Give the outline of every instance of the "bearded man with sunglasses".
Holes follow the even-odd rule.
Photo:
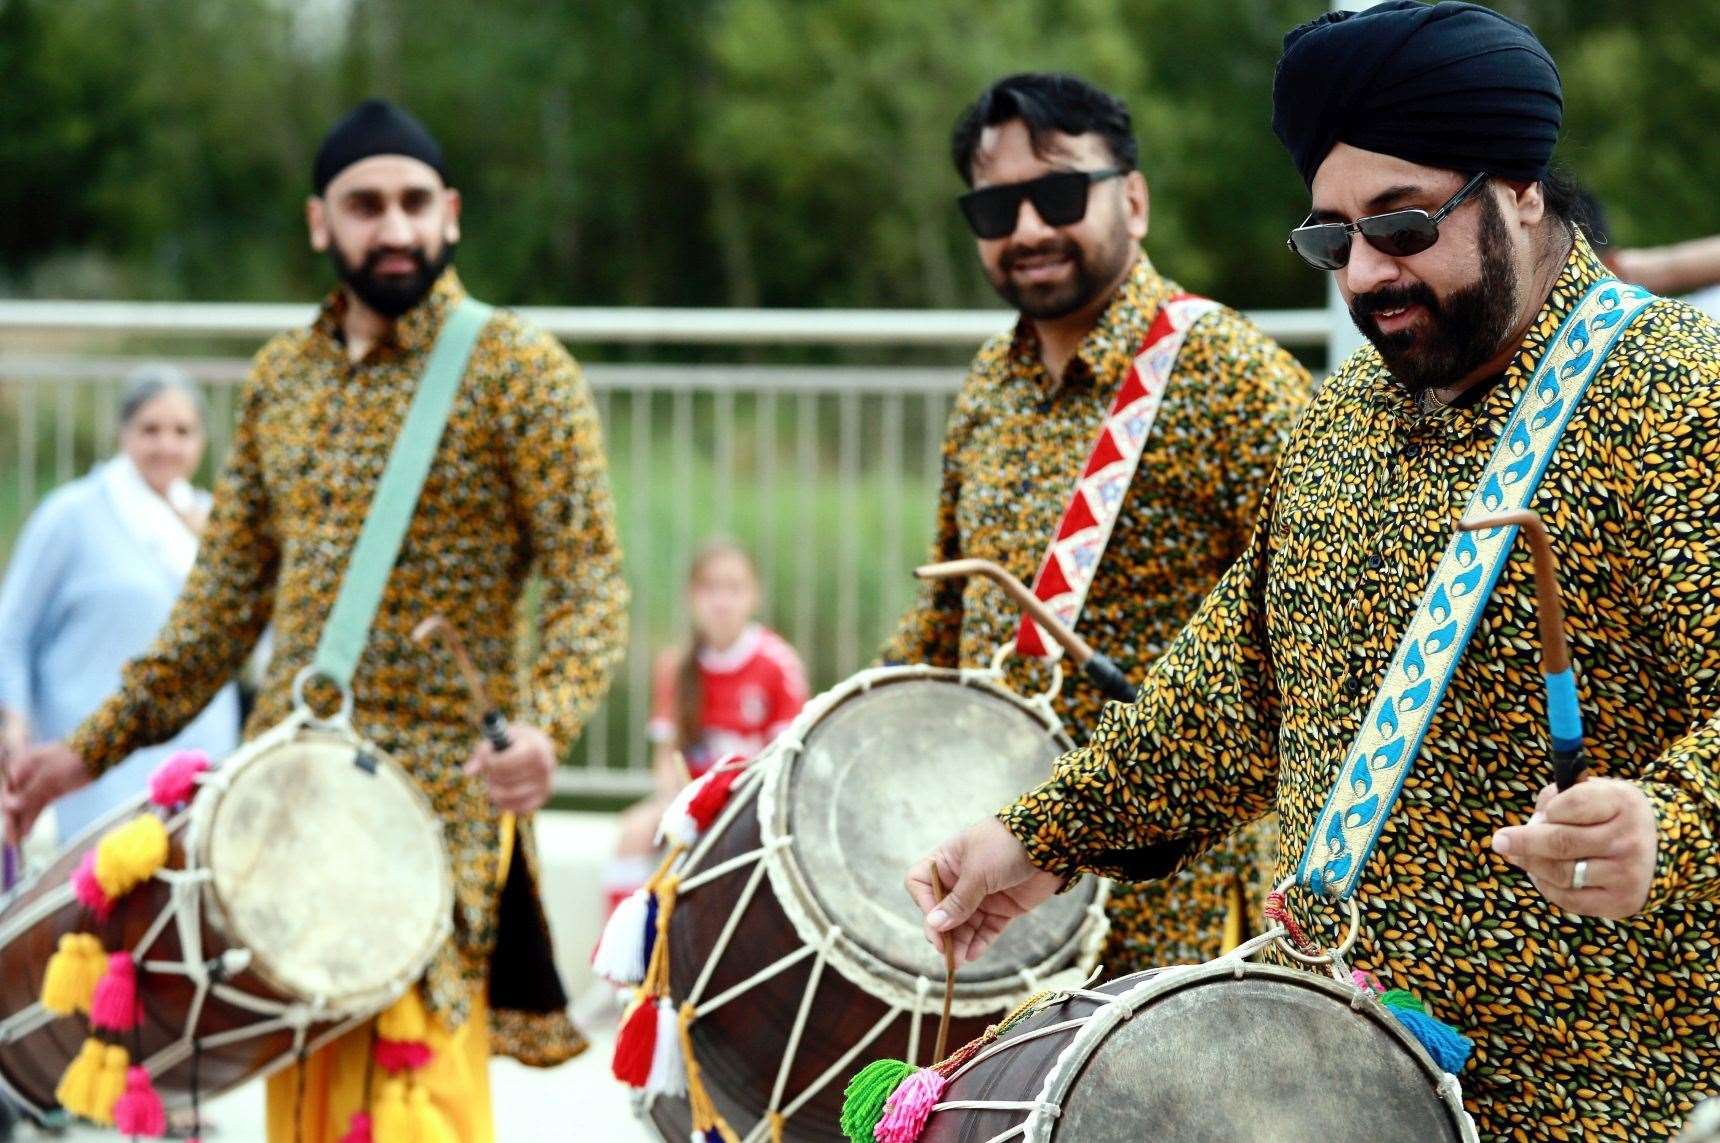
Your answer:
[[[1553,61],[1528,29],[1476,5],[1392,0],[1361,13],[1332,13],[1289,33],[1274,87],[1275,127],[1311,190],[1313,213],[1289,238],[1294,252],[1331,273],[1369,341],[1323,385],[1285,450],[1249,547],[1148,675],[1135,704],[1110,706],[1089,747],[1060,759],[1050,781],[945,845],[908,875],[931,936],[947,935],[971,959],[1007,924],[1084,870],[1119,872],[1119,855],[1278,812],[1291,909],[1331,932],[1339,899],[1359,902],[1365,921],[1348,963],[1409,991],[1475,1041],[1460,1082],[1483,1139],[1663,1139],[1720,1077],[1720,561],[1720,326],[1693,309],[1612,280],[1574,225],[1567,186],[1547,171],[1562,120],[1562,89]],[[1541,670],[1533,562],[1505,526],[1454,532],[1459,516],[1479,520],[1520,505],[1540,513],[1558,557],[1575,672]],[[1549,762],[1586,748],[1591,774],[1559,790]],[[955,889],[940,900],[931,892],[931,863]]]
[[[981,349],[954,407],[946,432],[933,559],[989,558],[1029,581],[1089,639],[1133,679],[1160,653],[1247,541],[1269,472],[1310,387],[1305,369],[1240,314],[1189,294],[1159,273],[1141,249],[1149,221],[1148,193],[1125,104],[1072,75],[1025,74],[994,83],[959,119],[951,141],[955,167],[973,189],[959,200],[991,284],[1022,316]],[[1113,899],[1107,969],[1119,972],[1213,956],[1241,940],[1258,914],[1277,844],[1269,825],[1228,838],[1229,830],[1120,856]],[[1000,644],[1015,643],[1009,681],[1024,695],[1049,685],[1048,642],[990,582],[935,583],[922,596],[884,652],[887,661],[975,667],[987,665]],[[1054,699],[1066,729],[1078,743],[1097,722],[1105,696],[1086,680],[1070,677]]]

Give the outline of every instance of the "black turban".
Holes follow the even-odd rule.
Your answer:
[[[1308,185],[1333,146],[1340,142],[1423,165],[1465,172],[1486,172],[1509,180],[1537,181],[1545,175],[1563,119],[1560,76],[1551,57],[1527,27],[1473,3],[1445,2],[1430,5],[1413,0],[1389,0],[1362,12],[1330,12],[1287,33],[1274,81],[1274,129]]]
[[[345,169],[362,160],[379,155],[399,155],[419,160],[432,168],[446,181],[447,177],[441,148],[426,128],[408,113],[386,100],[369,98],[337,123],[325,137],[316,154],[313,169],[313,181],[317,195],[322,195],[331,181]]]

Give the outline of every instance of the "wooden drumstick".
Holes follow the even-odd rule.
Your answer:
[[[488,696],[483,679],[468,654],[457,629],[441,615],[433,615],[420,622],[412,633],[412,640],[426,647],[433,636],[440,636],[446,645],[472,697],[473,713],[483,735],[493,748],[499,751],[507,749],[512,743],[506,732],[506,721]]]
[[[942,1011],[935,1044],[933,1064],[940,1062],[945,1058],[955,982],[956,966],[954,943],[950,933],[942,935],[946,974]],[[935,897],[940,903],[944,896],[944,890],[934,860],[931,870],[931,882]]]
[[[1135,702],[1136,690],[1123,673],[1108,657],[1098,652],[1072,629],[1065,624],[1020,580],[994,561],[976,557],[921,566],[913,572],[918,579],[962,578],[977,575],[991,579],[1070,655],[1072,662],[1112,700],[1129,703]]]
[[[1456,524],[1459,530],[1469,532],[1516,525],[1528,538],[1533,556],[1538,626],[1541,646],[1540,663],[1545,680],[1556,789],[1563,791],[1575,783],[1587,766],[1583,746],[1583,729],[1566,629],[1556,560],[1545,524],[1534,510],[1522,509],[1489,516],[1465,519]]]

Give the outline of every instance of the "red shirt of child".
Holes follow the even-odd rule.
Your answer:
[[[793,648],[777,634],[759,624],[749,624],[731,647],[721,651],[704,648],[697,653],[701,695],[699,742],[681,747],[691,776],[698,777],[717,761],[730,753],[752,758],[795,718],[809,697],[803,666]],[[669,653],[659,658],[654,668],[652,712],[647,729],[651,741],[661,744],[676,743],[675,701],[677,657]]]

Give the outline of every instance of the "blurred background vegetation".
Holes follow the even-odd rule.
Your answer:
[[[994,304],[950,199],[960,188],[946,153],[954,115],[991,78],[1018,69],[1072,69],[1126,96],[1135,113],[1155,209],[1149,245],[1158,263],[1188,286],[1246,307],[1321,305],[1322,281],[1276,251],[1306,196],[1270,131],[1270,82],[1282,32],[1326,7],[1317,0],[198,0],[0,0],[0,293],[23,297],[272,300],[312,298],[326,286],[328,269],[306,249],[300,218],[312,153],[325,126],[356,100],[374,93],[401,99],[440,135],[469,210],[461,267],[476,293],[509,304],[953,307]],[[1608,5],[1555,0],[1500,0],[1496,7],[1536,28],[1560,63],[1569,102],[1562,159],[1602,194],[1622,242],[1652,244],[1720,230],[1720,154],[1711,130],[1720,98],[1720,3],[1658,0]]]

